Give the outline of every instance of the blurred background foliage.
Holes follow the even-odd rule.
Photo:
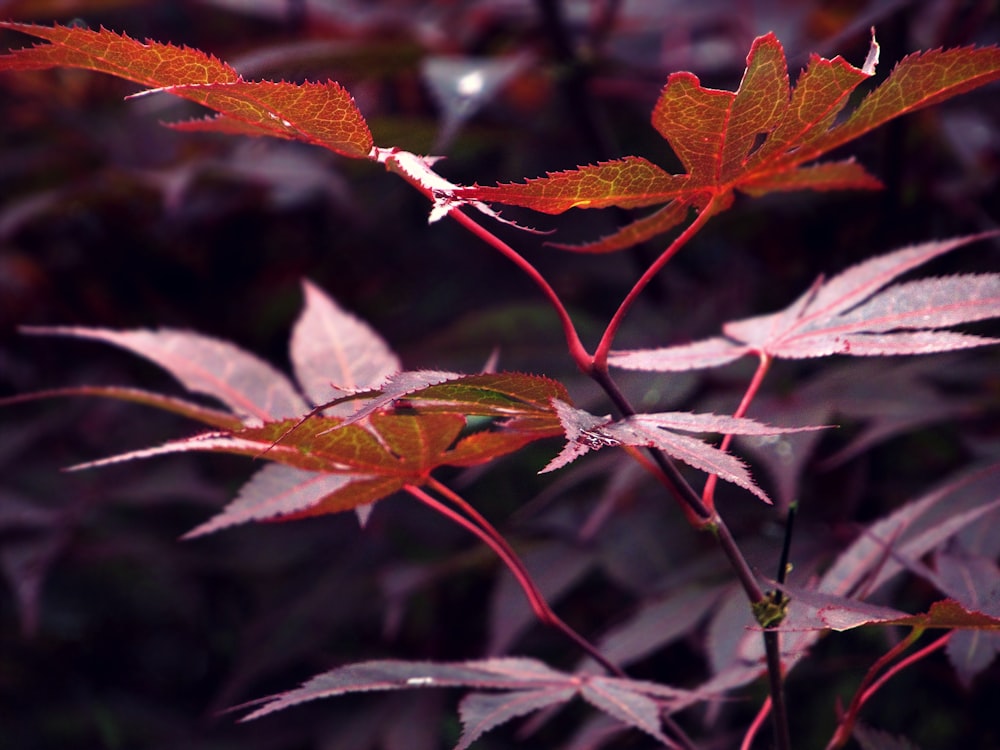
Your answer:
[[[362,532],[353,515],[237,529],[188,543],[176,539],[227,501],[254,468],[238,459],[189,455],[68,475],[60,467],[189,433],[194,426],[135,406],[101,401],[58,400],[6,408],[0,418],[0,706],[0,748],[278,748],[437,749],[457,737],[453,692],[326,700],[245,726],[221,709],[292,686],[324,668],[366,658],[464,659],[502,648],[570,667],[580,655],[524,617],[524,603],[488,552],[449,524],[399,497],[385,501]],[[445,220],[428,228],[426,200],[388,173],[301,144],[173,132],[159,123],[199,115],[194,106],[162,95],[122,102],[135,86],[85,71],[64,70],[0,76],[0,396],[80,383],[133,385],[176,393],[177,386],[148,364],[91,343],[24,337],[18,325],[186,328],[224,338],[287,368],[287,336],[301,304],[299,280],[307,276],[382,333],[409,366],[475,371],[498,349],[501,366],[563,378],[580,405],[608,411],[573,370],[554,317],[509,263]],[[78,23],[196,47],[230,62],[249,79],[335,79],[351,90],[380,144],[447,155],[440,171],[455,182],[511,180],[634,153],[676,170],[677,162],[649,124],[649,112],[669,72],[691,69],[709,86],[736,88],[752,38],[773,29],[785,46],[793,76],[812,53],[863,61],[873,24],[882,46],[881,76],[907,51],[997,41],[1000,29],[995,1],[705,0],[259,0],[0,0],[0,16],[24,21]],[[993,86],[896,122],[849,148],[888,188],[879,194],[805,194],[741,201],[680,254],[629,320],[619,344],[659,345],[714,333],[721,321],[783,306],[819,274],[910,242],[995,228],[1000,160],[1000,98]],[[592,638],[677,586],[726,580],[716,555],[628,469],[605,456],[543,482],[534,475],[559,447],[554,441],[453,480],[516,542],[575,628]],[[996,353],[982,352],[929,367],[935,391],[974,397],[978,406],[842,463],[807,486],[802,538],[818,557],[849,538],[858,523],[884,514],[994,442],[999,383]],[[903,675],[879,697],[882,726],[932,747],[1000,747],[991,700],[1000,690],[996,667],[965,692],[941,657],[916,678]],[[524,250],[564,295],[591,341],[657,247],[604,257],[571,256],[543,245],[545,238],[497,226],[494,231]],[[884,633],[822,642],[808,674],[823,677],[792,693],[795,737],[814,748],[834,725],[833,703],[885,647]],[[643,409],[731,405],[748,372],[738,367],[700,377],[621,378]],[[671,644],[637,662],[634,675],[690,687],[708,674],[712,644],[701,618]],[[773,517],[743,496],[723,496],[723,509],[765,567],[778,544]],[[529,739],[506,728],[480,741],[482,748],[595,746],[573,736],[590,713],[566,711]],[[510,215],[570,242],[607,234],[624,218],[610,211],[534,217],[511,209]],[[723,747],[732,746],[761,697],[684,721]],[[981,245],[931,269],[997,269],[997,248]],[[814,365],[779,366],[770,388],[779,400],[816,373]],[[607,746],[644,748],[653,741],[631,733]],[[31,44],[25,37],[3,34],[4,49]],[[840,436],[820,451],[828,456],[848,440]],[[483,86],[475,95],[465,87],[471,73]]]

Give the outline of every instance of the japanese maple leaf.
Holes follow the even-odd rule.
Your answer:
[[[822,278],[783,311],[724,324],[724,335],[684,345],[656,349],[614,352],[609,358],[610,364],[627,369],[658,371],[679,371],[719,366],[751,353],[778,358],[810,358],[840,354],[866,356],[922,354],[949,351],[1000,343],[1000,339],[939,330],[946,327],[1000,316],[1000,274],[966,274],[897,283],[886,287],[895,278],[919,265],[987,235],[976,235],[912,246],[859,263],[825,282]]]
[[[947,479],[924,496],[913,499],[889,515],[868,525],[846,549],[842,551],[809,591],[795,590],[786,620],[781,624],[783,661],[788,670],[798,663],[820,636],[820,629],[848,629],[867,624],[906,624],[916,627],[954,627],[996,631],[998,612],[989,608],[961,606],[946,602],[933,605],[929,614],[898,618],[898,614],[873,608],[861,601],[900,576],[908,566],[920,560],[963,530],[986,519],[1000,504],[997,492],[1000,464],[995,462]],[[758,631],[748,630],[738,636],[739,642],[722,668],[701,688],[709,691],[730,689],[746,684],[765,670],[763,646]],[[988,609],[986,617],[971,609]],[[801,597],[801,606],[794,606]]]
[[[810,165],[822,155],[896,117],[926,107],[1000,78],[1000,52],[997,48],[938,50],[909,55],[898,64],[891,75],[848,116],[839,117],[855,88],[873,74],[879,51],[873,36],[871,50],[862,68],[855,68],[839,56],[829,60],[813,55],[791,90],[784,51],[773,32],[757,38],[751,46],[743,79],[736,93],[705,88],[691,72],[671,74],[652,112],[652,124],[683,163],[686,174],[671,174],[644,158],[631,156],[556,173],[522,183],[469,187],[458,192],[458,197],[526,207],[554,215],[573,208],[665,206],[597,242],[568,248],[588,252],[607,252],[621,249],[666,231],[684,221],[691,209],[715,213],[730,207],[736,190],[756,197],[773,191],[879,188],[880,182],[852,159]]]
[[[462,436],[468,422],[462,413],[421,413],[417,410],[375,412],[362,424],[341,425],[340,417],[317,417],[300,424],[298,419],[277,421],[229,432],[212,432],[84,464],[73,468],[88,468],[153,456],[192,451],[227,453],[255,458],[263,456],[283,467],[259,473],[221,513],[186,536],[195,537],[249,521],[289,520],[355,509],[375,502],[404,489],[425,484],[431,472],[441,466],[472,466],[509,453],[535,440],[558,434],[558,424],[553,415],[547,430],[536,424],[532,428],[477,432]]]
[[[420,156],[398,148],[376,148],[367,123],[348,91],[335,81],[294,83],[282,81],[247,81],[231,66],[199,50],[146,40],[141,42],[103,28],[97,31],[83,28],[0,22],[0,26],[44,39],[50,43],[0,55],[0,70],[35,70],[62,67],[81,68],[109,74],[148,87],[134,96],[163,92],[191,100],[218,113],[213,117],[168,124],[174,129],[186,131],[206,131],[245,136],[269,136],[316,145],[347,157],[371,159],[402,175],[435,202],[429,220],[436,221],[458,206],[468,205],[500,221],[512,224],[480,201],[456,198],[458,187],[432,170],[437,157]]]
[[[174,125],[181,130],[204,130],[243,135],[264,135],[312,143],[348,157],[364,158],[369,156],[373,143],[367,124],[348,92],[335,81],[298,83],[268,81],[247,82],[228,64],[198,50],[148,40],[141,42],[103,28],[97,31],[77,27],[49,26],[0,21],[0,26],[47,40],[48,44],[13,51],[0,57],[0,70],[36,70],[57,67],[76,67],[107,73],[148,87],[148,91],[164,91],[195,102],[216,111],[217,117]]]
[[[215,427],[214,431],[78,466],[82,468],[193,450],[269,458],[273,463],[260,470],[221,513],[189,534],[195,536],[247,521],[299,517],[363,508],[406,487],[424,484],[435,467],[470,466],[510,453],[535,440],[562,433],[550,400],[569,398],[562,384],[547,378],[519,373],[464,374],[439,372],[401,372],[398,358],[375,332],[309,282],[303,282],[305,305],[291,339],[291,358],[304,399],[290,379],[266,363],[230,343],[186,331],[168,330],[119,331],[79,328],[35,328],[28,332],[93,339],[114,344],[153,361],[176,377],[188,390],[222,402],[222,409],[163,394],[118,387],[82,386],[3,400],[7,402],[42,396],[95,395],[136,402],[177,413]],[[310,412],[308,401],[322,404]]]
[[[619,721],[647,733],[668,747],[679,747],[662,732],[660,716],[663,710],[676,711],[693,702],[697,696],[686,691],[645,681],[561,672],[531,658],[507,657],[461,662],[412,662],[385,660],[363,662],[340,667],[314,677],[298,688],[254,702],[265,704],[243,719],[254,719],[307,701],[359,692],[428,688],[466,687],[477,691],[465,696],[460,705],[463,734],[455,750],[467,748],[485,732],[515,718],[549,707],[563,704],[577,696]]]
[[[746,419],[718,415],[674,412],[638,414],[613,422],[609,417],[599,417],[556,400],[553,404],[568,440],[562,452],[543,469],[542,473],[560,468],[592,450],[623,445],[656,448],[695,468],[742,487],[766,502],[771,502],[766,494],[754,482],[745,464],[735,456],[687,433],[710,433],[749,435],[765,435],[823,429],[819,427],[777,427]]]

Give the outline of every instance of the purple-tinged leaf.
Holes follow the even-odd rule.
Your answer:
[[[630,418],[631,422],[610,426],[603,431],[609,438],[621,444],[649,447],[662,450],[682,462],[744,488],[764,501],[770,503],[769,498],[753,481],[747,468],[740,459],[699,439],[669,431],[656,424]]]
[[[609,357],[609,365],[628,370],[678,372],[722,366],[738,359],[750,351],[749,347],[722,337],[715,337],[693,343],[645,350],[625,350],[612,352]]]
[[[338,668],[314,677],[298,688],[263,699],[264,705],[241,720],[248,721],[308,701],[350,693],[434,687],[469,687],[479,689],[518,690],[534,690],[550,685],[557,690],[568,685],[571,679],[568,675],[551,669],[541,662],[525,658],[496,658],[483,660],[451,663],[437,662],[411,662],[392,660],[380,660],[357,663]]]
[[[965,348],[993,343],[997,340],[950,333],[936,333],[933,329],[1000,316],[1000,275],[965,276],[941,279],[929,279],[892,286],[879,292],[889,282],[916,266],[961,246],[990,235],[976,235],[910,247],[861,263],[812,289],[784,311],[729,323],[722,327],[726,335],[756,351],[776,357],[797,358],[819,357],[837,353],[864,356],[919,354]]]
[[[1000,632],[987,632],[979,630],[967,629],[954,632],[946,645],[945,652],[959,680],[967,690],[971,690],[973,682],[978,675],[990,667],[1000,653]]]
[[[960,557],[943,553],[936,556],[936,583],[944,593],[967,607],[995,616],[1000,614],[1000,570],[995,561],[982,557]],[[1000,633],[971,630],[963,630],[953,634],[946,647],[945,651],[961,683],[968,691],[977,675],[990,666],[1000,652]]]
[[[891,365],[856,360],[821,376],[804,388],[799,395],[800,400],[822,403],[839,415],[862,423],[861,430],[834,454],[825,458],[819,468],[827,469],[848,461],[876,444],[924,425],[961,416],[976,416],[983,408],[982,399],[943,392],[931,379],[943,373],[953,371],[952,363],[947,361],[919,359]]]
[[[892,735],[886,732],[865,726],[859,722],[853,727],[852,736],[858,743],[862,750],[921,750],[918,746],[904,737]]]
[[[390,375],[401,370],[400,362],[381,337],[365,323],[342,309],[320,289],[306,279],[302,282],[305,306],[294,328],[291,341],[291,358],[298,381],[304,392],[314,404],[321,404],[349,392],[377,387]]]
[[[906,617],[906,613],[892,608],[871,604],[860,600],[828,594],[792,586],[783,585],[779,588],[790,597],[792,602],[789,609],[789,615],[780,627],[782,630],[799,631],[808,629],[829,630],[840,632],[871,624],[875,624]]]
[[[706,628],[705,651],[711,673],[720,674],[742,660],[743,644],[747,640],[748,632],[756,623],[744,591],[735,582],[726,585],[711,615]],[[759,634],[754,634],[756,640],[760,640]]]
[[[624,723],[639,729],[653,737],[669,748],[679,747],[662,733],[660,718],[660,704],[651,698],[602,678],[595,678],[581,688],[580,694],[583,698],[597,708]]]
[[[359,469],[351,471],[349,465],[334,466],[329,459],[301,453],[298,448],[281,445],[272,447],[272,439],[249,439],[224,433],[207,433],[201,435],[74,466],[69,470],[79,470],[174,453],[196,451],[216,452],[258,457],[267,449],[269,458],[283,462],[266,474],[262,471],[243,488],[239,497],[212,519],[186,534],[184,538],[191,538],[250,521],[273,520],[291,520],[354,509],[363,525],[372,509],[371,504],[404,488],[409,480],[405,473],[380,472],[377,466],[365,467],[363,454]],[[359,428],[347,440],[365,435],[372,445],[378,445],[376,438]]]
[[[642,659],[687,634],[703,619],[718,601],[722,592],[720,587],[707,588],[695,586],[690,586],[645,604],[624,622],[605,634],[598,643],[598,650],[611,661],[623,667]],[[589,671],[596,666],[592,660],[586,659],[581,669]]]
[[[1000,274],[966,274],[939,278],[929,278],[892,285],[874,298],[840,317],[839,324],[846,327],[862,324],[867,332],[880,332],[903,328],[944,327],[996,317],[1000,306]]]
[[[621,735],[627,729],[610,717],[603,713],[595,715],[580,723],[572,736],[564,746],[564,750],[600,750],[613,740]]]
[[[762,435],[823,429],[819,427],[782,428],[770,426],[747,419],[710,414],[671,412],[635,415],[616,422],[608,422],[606,417],[596,417],[584,411],[553,401],[568,441],[562,452],[539,473],[551,471],[568,463],[587,452],[607,446],[629,445],[656,448],[689,465],[746,489],[766,502],[770,502],[766,494],[753,481],[745,465],[736,457],[703,441],[676,432]]]
[[[750,419],[707,413],[700,414],[685,412],[666,412],[662,413],[638,414],[621,422],[630,423],[667,430],[676,430],[688,432],[745,435],[767,435],[814,431],[827,428],[825,426],[782,427],[765,424]]]
[[[54,508],[43,506],[28,498],[5,489],[0,489],[0,534],[4,534],[9,531],[34,530],[44,530],[58,524],[60,515]]]
[[[163,455],[197,451],[227,453],[257,457],[267,446],[257,441],[238,438],[224,432],[209,432],[182,439],[167,442],[161,445],[132,451],[70,466],[66,471],[76,471],[112,465],[129,461]]]
[[[842,312],[860,303],[890,282],[901,275],[940,256],[971,242],[989,235],[976,235],[925,243],[904,248],[860,262],[822,283],[809,304],[810,311],[814,314],[832,315]]]
[[[364,662],[338,668],[312,678],[298,688],[253,702],[262,705],[241,720],[248,721],[307,701],[351,693],[435,687],[464,687],[480,690],[506,691],[504,695],[493,697],[475,694],[464,699],[461,709],[464,732],[458,748],[466,748],[484,732],[513,718],[567,701],[577,695],[620,721],[652,735],[669,747],[677,747],[662,732],[659,718],[661,710],[680,710],[703,697],[690,692],[651,682],[559,672],[534,659],[509,657],[452,663],[395,661],[389,660]]]
[[[335,474],[307,471],[280,464],[269,464],[257,472],[241,489],[237,497],[221,512],[205,523],[186,533],[182,538],[190,539],[212,533],[221,529],[255,520],[271,519],[309,509],[317,505],[326,497],[345,488],[363,477],[350,474]]]
[[[818,587],[819,591],[843,596],[854,593],[863,584],[866,590],[873,592],[903,570],[899,557],[912,560],[918,559],[988,512],[1000,502],[1000,464],[995,464],[968,473],[905,505],[887,517],[876,522],[866,529],[856,541],[845,550],[823,576]]]
[[[459,706],[459,711],[463,729],[462,737],[454,750],[465,750],[484,733],[510,720],[550,706],[562,704],[573,698],[578,691],[575,686],[556,689],[521,690],[496,694],[490,693],[472,693],[463,698]]]
[[[611,423],[611,416],[598,417],[583,410],[579,410],[560,400],[556,399],[553,404],[567,441],[560,453],[541,470],[540,474],[554,471],[574,461],[594,448],[620,445],[619,442],[594,431],[598,427],[606,426]]]
[[[675,371],[720,366],[752,352],[778,358],[810,358],[841,354],[856,356],[876,356],[924,354],[964,349],[997,343],[1000,339],[936,330],[959,324],[1000,317],[1000,274],[969,275],[914,281],[883,288],[903,273],[966,244],[997,234],[987,233],[904,248],[858,264],[825,282],[822,278],[784,310],[727,323],[722,327],[726,338],[717,337],[675,347],[615,352],[608,360],[613,366],[648,371]]]
[[[302,414],[308,408],[286,377],[265,362],[227,342],[193,333],[168,329],[123,331],[69,327],[23,328],[29,334],[69,336],[103,341],[129,350],[152,361],[168,371],[190,391],[211,396],[226,404],[243,420],[269,421]]]

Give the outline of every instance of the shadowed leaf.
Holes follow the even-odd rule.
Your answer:
[[[29,327],[21,330],[34,335],[56,335],[99,340],[119,346],[154,362],[172,374],[190,391],[211,396],[223,402],[245,421],[254,419],[264,421],[284,418],[303,413],[306,405],[285,376],[263,361],[227,342],[194,333],[167,329],[123,331],[69,327]]]
[[[484,733],[513,719],[550,706],[563,704],[573,698],[577,692],[577,687],[567,687],[560,689],[547,689],[512,691],[498,694],[472,693],[463,698],[459,706],[460,717],[463,725],[463,734],[455,750],[463,750],[469,746]]]
[[[685,691],[645,681],[572,674],[557,671],[534,659],[506,657],[454,663],[437,662],[371,661],[344,666],[314,677],[298,688],[254,702],[265,704],[242,719],[247,721],[308,701],[350,693],[435,687],[465,687],[477,690],[507,691],[496,697],[474,693],[463,700],[461,708],[464,732],[458,748],[468,747],[482,733],[511,719],[544,708],[565,702],[577,695],[622,722],[654,736],[669,747],[676,747],[661,731],[660,710],[677,710],[693,701],[694,696]]]
[[[983,557],[962,557],[941,553],[936,556],[937,575],[935,582],[944,593],[969,608],[995,616],[1000,614],[1000,569],[994,561]],[[1000,653],[1000,633],[965,630],[952,634],[946,647],[946,653],[959,679],[966,689],[970,689],[976,676],[989,667]]]
[[[863,750],[921,750],[918,746],[904,737],[893,735],[858,723],[853,728],[852,735]]]

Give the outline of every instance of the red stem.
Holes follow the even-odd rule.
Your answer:
[[[515,577],[525,594],[533,611],[540,621],[558,630],[571,640],[610,673],[623,678],[628,677],[620,668],[605,657],[601,652],[561,619],[550,607],[522,562],[506,540],[485,518],[460,496],[445,485],[432,478],[428,478],[428,484],[467,514],[472,520],[445,505],[417,486],[406,486],[406,491],[428,506],[458,523],[486,543],[501,559]]]
[[[558,295],[540,272],[513,248],[473,220],[457,206],[448,211],[447,215],[509,259],[532,279],[552,305],[560,321],[570,354],[581,370],[587,374],[590,370],[592,359],[580,340],[573,321]],[[404,169],[393,169],[396,173],[433,202],[437,197],[433,189],[422,183],[419,178],[409,173]],[[399,153],[396,149],[384,150],[384,159],[380,158],[390,169],[394,154]]]
[[[946,645],[954,631],[950,631],[927,646],[902,660],[887,670],[883,675],[873,682],[869,688],[862,694],[859,703],[859,708],[888,680],[900,671]]]
[[[571,357],[580,369],[586,373],[590,371],[592,359],[580,339],[574,324],[569,314],[558,295],[540,272],[513,248],[473,220],[459,209],[453,209],[448,215],[472,233],[490,245],[515,264],[530,277],[540,289],[553,307],[560,321]]]
[[[759,391],[765,377],[770,368],[773,358],[764,352],[759,352],[759,364],[751,381],[747,387],[739,405],[733,415],[737,419],[745,416],[753,399]],[[714,494],[718,481],[717,475],[709,475],[702,492],[702,500],[707,508],[714,510]],[[727,450],[733,439],[733,435],[729,434],[723,436],[720,446],[720,450]]]
[[[954,631],[950,631],[930,644],[887,669],[885,673],[875,680],[875,674],[912,645],[923,633],[922,629],[914,628],[906,638],[877,660],[864,677],[837,729],[827,746],[826,750],[833,750],[844,746],[849,739],[861,708],[889,679],[903,669],[946,645]]]
[[[607,358],[615,336],[625,317],[641,293],[655,277],[667,262],[700,230],[715,213],[722,200],[719,196],[714,196],[696,218],[663,252],[647,269],[625,297],[608,324],[593,356],[593,368],[598,371],[607,372]]]
[[[760,728],[764,723],[770,711],[772,702],[769,695],[762,705],[747,731],[740,746],[740,750],[750,750],[753,742]]]

